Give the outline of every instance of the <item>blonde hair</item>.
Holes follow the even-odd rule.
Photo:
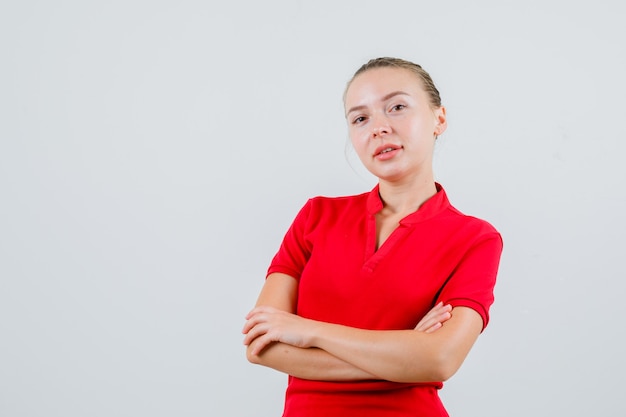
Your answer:
[[[442,106],[439,92],[434,83],[430,75],[419,65],[409,61],[398,58],[388,57],[381,57],[370,60],[359,68],[347,84],[343,95],[345,103],[346,94],[351,84],[357,76],[369,70],[379,68],[399,68],[409,70],[414,74],[422,81],[423,87],[429,96],[431,106],[434,108],[438,108]]]

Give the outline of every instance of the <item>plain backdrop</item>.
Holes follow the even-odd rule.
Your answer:
[[[460,370],[440,392],[452,417],[493,417],[626,415],[623,393],[626,368],[624,333],[626,173],[625,165],[626,31],[624,5],[618,1],[303,1],[5,1],[0,2],[0,417],[201,416],[280,416],[287,376],[246,362],[240,328],[263,283],[267,267],[294,215],[310,196],[360,194],[375,185],[348,145],[341,98],[345,84],[359,65],[376,56],[399,56],[422,64],[433,75],[447,107],[449,128],[439,140],[435,156],[436,175],[459,210],[491,221],[503,235],[505,245],[491,322]]]

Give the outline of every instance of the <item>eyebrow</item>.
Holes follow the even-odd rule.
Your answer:
[[[389,99],[398,95],[409,95],[408,93],[401,91],[394,91],[390,93],[389,93],[382,97],[380,101],[383,102],[389,100]],[[346,112],[346,116],[352,112],[365,109],[368,106],[362,105],[358,105],[360,106],[355,106],[351,108]]]

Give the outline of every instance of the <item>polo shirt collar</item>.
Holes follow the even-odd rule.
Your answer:
[[[422,204],[419,209],[403,218],[400,222],[402,224],[414,224],[426,220],[435,216],[449,207],[451,206],[444,189],[439,183],[435,183],[437,191],[437,193]],[[369,214],[373,215],[379,212],[383,207],[383,203],[379,193],[379,185],[377,184],[369,194],[367,200],[367,210]]]

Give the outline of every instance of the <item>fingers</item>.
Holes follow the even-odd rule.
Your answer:
[[[244,339],[244,344],[248,344],[255,338],[268,331],[269,326],[267,324],[269,320],[269,315],[273,312],[271,307],[263,308],[265,307],[256,307],[251,312],[246,315],[246,321],[241,332],[247,336]]]
[[[265,306],[254,308],[246,317],[247,319],[241,332],[245,334],[243,344],[249,346],[254,342],[253,348],[257,353],[272,342],[281,342],[294,346],[303,348],[310,347],[311,340],[310,333],[312,321],[304,319],[294,314],[274,308]]]
[[[445,305],[441,302],[434,307],[423,317],[415,328],[415,330],[422,331],[427,333],[431,333],[442,327],[443,323],[451,318],[452,305]]]
[[[252,354],[256,355],[262,351],[265,347],[273,342],[281,341],[289,343],[289,333],[285,334],[286,330],[288,332],[291,314],[275,308],[267,306],[259,306],[250,311],[246,316],[246,321],[241,332],[245,334],[243,344],[247,346],[252,346]]]
[[[248,345],[247,350],[247,354],[249,358],[253,358],[253,361],[258,360],[259,356],[262,352],[267,346],[267,344],[264,344],[262,340],[260,339],[255,339],[253,342]]]
[[[431,333],[437,330],[443,326],[444,325],[440,322],[436,323],[432,326],[423,332],[427,333]]]
[[[255,308],[248,313],[245,318],[246,322],[242,330],[242,333],[246,334],[255,326],[260,323],[268,320],[268,315],[280,311],[272,307],[265,306],[261,306]]]
[[[275,341],[270,337],[269,338],[268,332],[260,336],[255,338],[248,343],[244,343],[251,348],[250,353],[251,355],[256,356],[260,354],[262,350],[266,348],[269,345]]]
[[[247,346],[248,345],[257,338],[265,334],[269,331],[269,325],[262,323],[251,326],[247,331],[246,330],[244,339],[243,344]]]
[[[242,330],[245,335],[243,342],[244,346],[249,346],[251,355],[257,355],[267,346],[274,341],[275,341],[273,335],[271,334],[272,328],[269,322],[269,313],[265,312],[267,310],[255,308],[246,316],[247,320]]]

